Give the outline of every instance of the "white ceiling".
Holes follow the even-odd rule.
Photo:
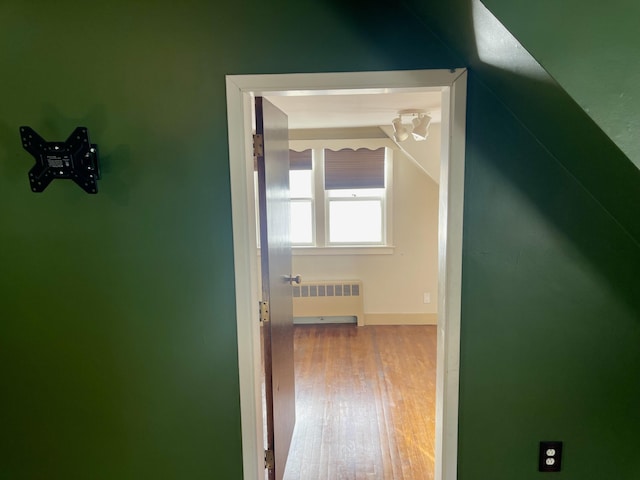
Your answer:
[[[437,123],[441,121],[441,103],[442,93],[438,91],[421,91],[407,93],[357,94],[281,96],[268,96],[269,101],[286,113],[289,119],[289,129],[348,128],[390,125],[400,110],[413,109],[424,109],[432,118],[432,122]],[[406,124],[411,120],[407,119]]]

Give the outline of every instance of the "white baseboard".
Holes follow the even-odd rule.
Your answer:
[[[321,317],[294,317],[293,321],[294,325],[319,324],[356,324],[357,320],[355,316],[325,316]]]
[[[398,314],[390,313],[373,314],[365,313],[364,324],[367,325],[437,325],[437,313],[402,313]]]

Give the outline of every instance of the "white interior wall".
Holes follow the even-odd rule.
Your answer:
[[[322,255],[293,255],[293,271],[306,281],[332,279],[359,279],[363,281],[364,304],[365,314],[428,314],[434,318],[437,313],[438,247],[438,185],[425,172],[398,150],[394,152],[393,235],[394,248],[392,254]],[[430,294],[430,303],[424,304],[424,293]]]
[[[414,141],[411,137],[407,140],[399,144],[399,148],[412,159],[438,184],[440,180],[440,166],[441,134],[441,123],[431,123],[429,130],[429,135],[425,141]],[[388,137],[393,138],[393,128],[387,124],[379,127]]]

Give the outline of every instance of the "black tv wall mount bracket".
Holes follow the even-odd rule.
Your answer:
[[[23,146],[35,159],[36,163],[29,171],[29,179],[32,192],[42,192],[55,179],[71,179],[89,194],[97,194],[97,181],[100,177],[97,145],[90,144],[87,127],[77,127],[65,142],[47,142],[31,128],[27,126],[20,126],[20,134]]]

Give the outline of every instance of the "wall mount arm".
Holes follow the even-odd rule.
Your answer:
[[[97,181],[100,177],[97,145],[90,144],[87,127],[77,127],[70,135],[65,142],[47,142],[29,126],[20,126],[20,134],[23,146],[34,158],[36,163],[29,171],[29,179],[32,192],[42,192],[55,179],[71,179],[89,194],[97,194]]]

